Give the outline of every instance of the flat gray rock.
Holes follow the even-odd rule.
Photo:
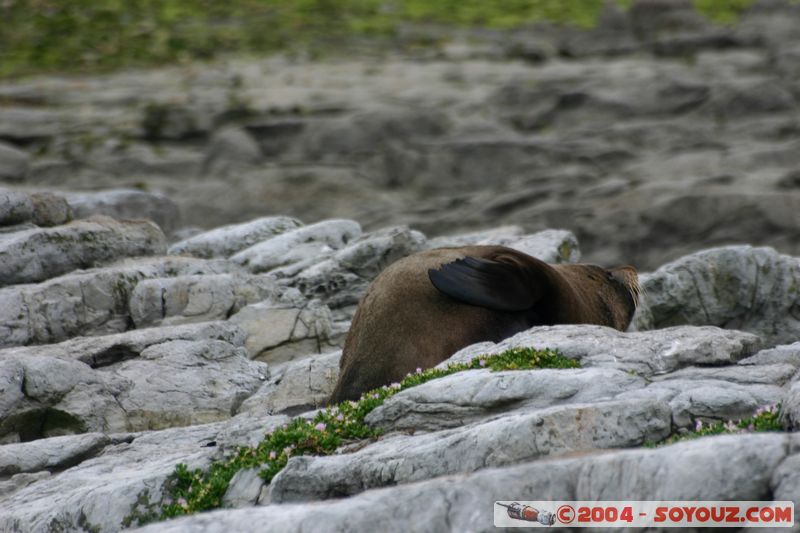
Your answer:
[[[263,241],[247,248],[233,255],[230,259],[255,273],[264,272],[292,264],[306,262],[311,260],[319,261],[321,257],[343,247],[348,243],[361,235],[361,226],[353,220],[334,219],[325,221],[291,230]]]
[[[176,230],[180,222],[180,213],[177,204],[166,195],[133,189],[109,189],[96,192],[62,192],[61,195],[65,197],[71,208],[75,218],[87,218],[94,215],[104,215],[119,219],[146,219],[155,222],[166,234]]]
[[[48,532],[55,527],[68,531],[116,531],[137,523],[137,518],[156,510],[163,493],[163,484],[179,462],[191,469],[207,466],[211,460],[219,459],[224,450],[247,441],[225,441],[225,436],[239,432],[240,439],[253,432],[256,421],[260,435],[286,422],[286,417],[263,417],[247,421],[239,419],[185,428],[178,428],[121,436],[116,442],[105,447],[103,453],[53,475],[43,476],[6,494],[0,494],[0,531]],[[18,446],[31,446],[36,443],[27,443]]]
[[[0,446],[0,476],[5,476],[21,473],[32,473],[47,470],[64,469],[79,463],[86,459],[95,455],[112,442],[108,436],[101,433],[90,433],[79,435],[74,435],[41,439],[30,443],[8,444]]]
[[[45,192],[31,193],[6,189],[0,189],[0,226],[8,226],[27,222],[41,226],[56,226],[67,222],[72,219],[73,213],[65,198]]]
[[[25,192],[6,189],[0,189],[0,226],[6,226],[18,224],[29,221],[33,218],[33,212],[34,208],[30,196]]]
[[[497,343],[481,343],[464,348],[438,366],[443,367],[450,363],[468,362],[479,355],[500,353],[511,348],[523,347],[556,349],[567,357],[578,360],[583,367],[597,366],[608,367],[633,372],[644,377],[671,372],[683,367],[694,365],[715,365],[732,364],[755,353],[760,346],[760,339],[754,334],[711,327],[675,327],[643,332],[622,332],[602,326],[582,325],[537,326]]]
[[[287,303],[277,300],[260,302],[246,306],[230,317],[230,321],[243,329],[247,333],[246,349],[251,358],[277,365],[335,349],[340,346],[344,332],[336,328],[329,308],[314,301],[298,304]]]
[[[240,274],[218,274],[216,275],[196,275],[141,280],[133,290],[129,303],[132,320],[137,328],[174,325],[187,323],[226,319],[247,305],[265,300],[279,300],[280,292],[273,278],[264,276]]]
[[[0,142],[0,180],[16,182],[23,181],[26,177],[29,167],[31,157],[28,153],[4,142]]]
[[[43,281],[68,272],[125,257],[154,255],[166,252],[166,239],[158,227],[148,222],[119,222],[105,216],[99,216],[90,219],[75,221],[67,225],[49,229],[32,229],[8,234],[0,235],[0,279],[3,285],[8,285]]]
[[[63,196],[52,194],[48,192],[37,192],[30,195],[33,208],[33,216],[31,221],[36,225],[45,227],[58,226],[66,223],[73,219],[74,215],[71,207]]]
[[[242,346],[246,338],[245,332],[235,325],[228,322],[209,322],[196,324],[143,329],[114,334],[92,337],[78,337],[56,344],[17,347],[0,350],[0,359],[21,358],[39,355],[64,359],[75,359],[94,368],[104,367],[130,359],[138,357],[143,350],[149,346],[175,340],[189,340],[193,341],[212,340],[221,340],[236,346]]]
[[[644,304],[636,320],[637,329],[653,329],[683,324],[710,325],[752,332],[762,337],[767,346],[792,343],[800,338],[800,259],[780,254],[770,248],[756,248],[749,246],[730,246],[697,252],[661,267],[644,281]]]
[[[782,406],[783,417],[788,428],[795,431],[800,430],[800,378],[796,377],[789,385]]]
[[[270,486],[270,502],[303,501],[348,496],[373,487],[406,483],[461,472],[468,472],[483,468],[523,462],[547,456],[570,452],[639,445],[647,441],[657,441],[670,433],[670,411],[666,404],[658,401],[642,401],[620,402],[613,401],[594,404],[577,404],[553,407],[541,410],[520,410],[488,421],[457,429],[410,437],[406,436],[384,439],[352,454],[317,457],[294,457],[273,480]]]
[[[742,360],[737,364],[744,365],[782,364],[790,364],[796,368],[800,367],[800,342],[796,342],[788,345],[782,345],[759,351],[754,355]]]
[[[407,532],[409,523],[428,531],[493,531],[494,500],[523,499],[526,494],[550,500],[661,500],[756,500],[769,498],[771,478],[786,456],[791,436],[777,434],[724,436],[700,439],[658,449],[607,452],[563,459],[525,463],[364,492],[351,498],[327,502],[274,505],[236,510],[222,510],[152,525],[142,529],[142,533],[230,533],[251,531],[255,522],[266,531],[374,532]]]
[[[572,232],[565,230],[546,230],[526,235],[520,228],[513,226],[508,226],[486,231],[452,236],[437,237],[428,243],[428,248],[449,247],[473,245],[501,245],[513,248],[549,263],[574,263],[580,261],[580,252],[577,239]]]
[[[299,227],[303,225],[297,220],[289,217],[280,216],[261,218],[244,223],[220,227],[191,237],[174,244],[168,249],[170,254],[187,254],[202,258],[227,257],[258,243]]]
[[[676,427],[693,428],[697,420],[710,421],[719,421],[736,420],[751,417],[759,407],[772,406],[783,401],[786,395],[785,388],[777,385],[757,384],[740,384],[723,380],[707,379],[683,379],[675,378],[656,382],[646,388],[621,394],[618,399],[656,399],[668,402],[673,413],[673,423]]]
[[[245,398],[251,395],[268,377],[267,365],[249,360],[243,347],[221,340],[174,340],[165,335],[160,342],[144,346],[135,342],[110,344],[110,351],[123,355],[95,369],[75,358],[57,354],[71,345],[29,353],[0,352],[0,438],[7,442],[26,441],[46,437],[95,431],[105,433],[185,426],[230,418]],[[233,342],[244,340],[234,332]],[[133,348],[141,348],[141,353],[133,353]],[[223,328],[218,334],[227,336]]]
[[[37,284],[29,284],[0,288],[0,348],[33,344],[57,343],[75,336],[112,334],[130,330],[132,323],[129,306],[130,295],[140,281],[144,279],[171,276],[227,273],[232,269],[230,264],[183,257],[155,257],[123,260],[107,267],[74,272]]]
[[[557,370],[551,369],[493,372],[486,370],[471,370],[440,378],[400,392],[390,398],[365,417],[369,425],[387,430],[402,430],[429,431],[460,426],[495,414],[500,410],[529,409],[576,403],[589,403],[610,400],[624,392],[646,387],[646,380],[619,370],[604,368]]]
[[[423,234],[403,226],[382,229],[366,234],[333,253],[330,257],[299,271],[296,275],[292,275],[297,266],[277,270],[275,274],[280,277],[291,276],[289,282],[310,298],[319,298],[332,307],[336,308],[358,304],[369,283],[385,268],[397,260],[422,250],[426,240]]]
[[[341,350],[333,352],[309,357],[283,365],[270,371],[270,379],[265,383],[251,396],[242,403],[238,413],[253,415],[267,413],[295,412],[323,407],[332,393],[338,378]]]
[[[256,139],[245,130],[237,127],[225,127],[213,134],[207,146],[203,166],[203,173],[223,176],[259,162],[262,158],[261,150]]]

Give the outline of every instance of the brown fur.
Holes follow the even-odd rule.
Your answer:
[[[400,380],[416,368],[432,368],[463,347],[482,341],[498,341],[536,325],[569,324],[583,323],[604,325],[623,330],[628,326],[636,306],[638,293],[635,270],[631,267],[608,270],[592,265],[549,265],[518,251],[500,246],[469,246],[457,248],[443,248],[418,253],[400,260],[386,268],[372,283],[359,305],[347,338],[341,360],[339,381],[331,397],[331,403],[358,398],[363,392]],[[524,311],[500,311],[459,301],[438,290],[429,277],[430,272],[465,257],[504,262],[522,276],[535,304]]]

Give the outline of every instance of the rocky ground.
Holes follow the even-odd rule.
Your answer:
[[[164,482],[178,463],[200,468],[258,440],[293,416],[322,406],[337,380],[340,345],[359,296],[381,268],[400,257],[434,246],[488,242],[503,243],[553,262],[577,261],[581,256],[575,235],[559,229],[530,234],[513,227],[433,239],[401,225],[365,233],[355,220],[333,219],[307,225],[291,217],[266,217],[201,233],[170,245],[155,222],[96,214],[74,220],[74,197],[6,191],[1,194],[0,287],[0,441],[0,531],[116,531],[157,510],[165,497]],[[580,370],[472,371],[434,380],[397,394],[367,416],[367,423],[385,436],[329,457],[295,457],[267,486],[254,469],[239,472],[225,495],[226,510],[147,527],[152,531],[249,531],[255,519],[264,530],[405,531],[410,521],[429,531],[492,529],[492,500],[512,498],[564,499],[799,500],[800,414],[800,260],[766,247],[732,246],[704,250],[672,262],[643,277],[645,300],[629,333],[596,326],[537,327],[501,342],[473,345],[453,355],[451,363],[520,346],[555,348],[582,364]],[[759,407],[781,404],[786,432],[717,436],[651,449],[641,447],[708,422],[746,419]]]
[[[237,473],[225,498],[227,509],[148,527],[147,531],[275,531],[407,531],[409,522],[426,531],[490,531],[495,499],[607,500],[791,500],[800,504],[800,161],[800,6],[760,0],[732,27],[713,26],[680,2],[647,1],[626,12],[608,8],[597,29],[577,31],[542,26],[511,32],[460,32],[444,44],[409,55],[315,61],[277,57],[92,77],[35,79],[0,83],[0,485],[0,531],[118,531],[157,508],[165,495],[164,482],[178,463],[201,468],[323,404],[337,378],[340,349],[356,304],[371,279],[393,260],[430,247],[471,243],[505,244],[552,262],[632,263],[643,270],[644,301],[629,333],[586,325],[535,328],[499,343],[475,345],[453,355],[450,363],[519,346],[549,347],[581,362],[581,369],[459,373],[397,393],[366,420],[385,436],[329,457],[294,457],[268,486],[252,470]],[[704,423],[741,419],[780,403],[785,432],[708,437],[656,448],[641,447]]]
[[[148,202],[122,191],[99,199],[76,195],[82,214],[101,204],[119,206],[129,213],[149,212],[170,237],[272,214],[294,216],[307,222],[336,217],[354,218],[369,230],[402,223],[433,236],[516,223],[529,232],[555,227],[572,230],[581,241],[586,259],[601,263],[632,263],[647,270],[709,245],[751,243],[771,245],[785,253],[800,254],[800,174],[800,6],[777,0],[760,0],[732,27],[715,26],[690,8],[689,0],[636,2],[629,12],[608,7],[595,30],[570,30],[541,25],[510,32],[411,28],[398,39],[441,44],[419,48],[416,54],[331,55],[321,61],[287,57],[236,59],[210,64],[91,77],[51,77],[0,83],[0,181],[27,190],[92,190],[123,187],[153,193]]]

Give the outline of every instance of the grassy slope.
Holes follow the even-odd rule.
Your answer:
[[[543,20],[591,27],[605,0],[317,0],[103,0],[3,0],[0,8],[0,77],[51,71],[94,71],[210,58],[225,52],[267,52],[349,37],[369,35],[391,35],[398,24],[410,22],[432,22],[451,25],[507,28]],[[699,9],[714,19],[728,23],[753,0],[694,0]],[[625,7],[632,0],[613,0]]]

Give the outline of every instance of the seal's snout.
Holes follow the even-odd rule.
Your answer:
[[[638,308],[641,292],[641,287],[638,278],[638,274],[635,268],[629,265],[618,267],[609,270],[611,277],[624,286],[629,292],[634,301],[634,305]]]

